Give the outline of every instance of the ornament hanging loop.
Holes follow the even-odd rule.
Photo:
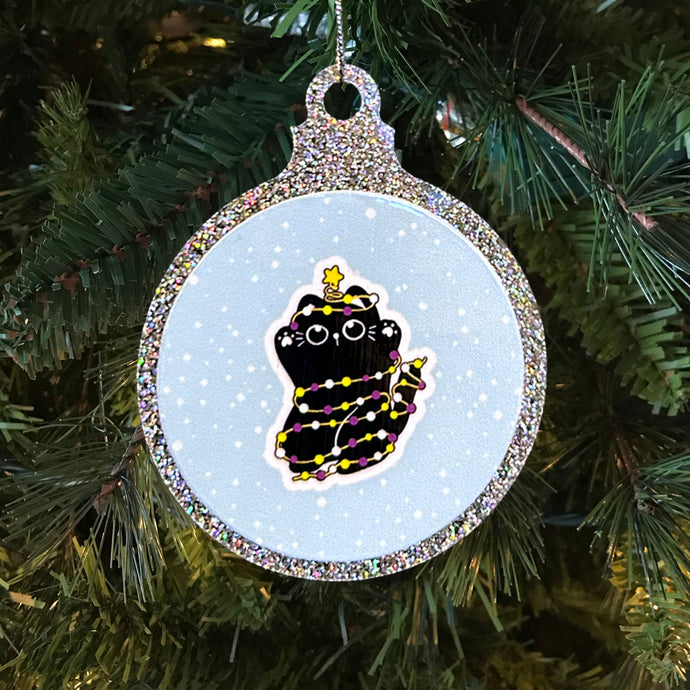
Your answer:
[[[344,44],[343,29],[342,6],[341,0],[335,0],[336,32],[336,65],[338,72],[339,82],[344,82]]]
[[[353,85],[359,92],[361,99],[361,107],[353,116],[344,122],[352,122],[352,126],[364,120],[368,120],[376,125],[383,124],[380,119],[380,96],[378,88],[374,80],[366,71],[349,64],[343,64],[341,73],[337,64],[323,70],[314,78],[307,90],[306,99],[307,110],[311,117],[330,121],[334,118],[327,112],[324,103],[325,95],[329,88],[337,83],[345,83]]]

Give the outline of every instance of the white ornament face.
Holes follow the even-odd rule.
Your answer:
[[[287,574],[322,579],[358,579],[408,568],[449,547],[476,526],[493,508],[514,481],[534,439],[541,411],[545,373],[541,325],[529,288],[515,260],[489,227],[465,206],[402,171],[394,161],[375,191],[343,172],[329,181],[313,183],[314,164],[301,168],[309,135],[296,140],[295,159],[281,176],[235,201],[205,224],[180,253],[154,299],[144,332],[140,370],[142,424],[159,468],[176,497],[205,530],[244,558]],[[393,148],[383,129],[384,148]]]

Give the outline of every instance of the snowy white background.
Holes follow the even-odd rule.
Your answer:
[[[522,352],[518,328],[509,301],[491,268],[475,248],[445,222],[402,201],[363,192],[337,192],[311,195],[282,203],[257,214],[224,238],[205,256],[178,294],[165,328],[159,363],[158,388],[163,430],[178,467],[199,498],[238,533],[266,547],[300,558],[345,561],[378,556],[409,546],[433,534],[463,512],[486,486],[509,446],[518,417],[522,380]],[[265,353],[264,336],[298,287],[314,282],[314,264],[335,254],[343,256],[354,271],[387,289],[390,308],[405,315],[411,330],[410,348],[430,347],[438,359],[432,373],[436,386],[398,464],[371,479],[322,491],[287,491],[277,470],[263,458],[267,434],[281,408],[284,390]]]

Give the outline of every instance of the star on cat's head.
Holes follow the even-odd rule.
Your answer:
[[[340,272],[339,267],[337,264],[332,267],[324,270],[324,279],[322,282],[327,286],[331,288],[335,291],[337,291],[339,287],[340,282],[344,279],[344,275]]]

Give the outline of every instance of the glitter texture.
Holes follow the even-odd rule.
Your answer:
[[[536,302],[520,266],[497,234],[471,209],[441,190],[408,174],[399,164],[394,151],[394,130],[379,119],[380,99],[376,83],[364,70],[345,64],[344,80],[359,89],[362,105],[360,111],[348,120],[337,120],[324,109],[323,101],[326,91],[339,80],[336,65],[319,72],[305,95],[308,114],[305,123],[293,129],[294,147],[292,158],[282,173],[237,198],[205,222],[180,251],[157,288],[143,328],[137,377],[140,413],[147,444],[165,482],[184,509],[204,531],[238,555],[265,568],[295,577],[333,581],[359,580],[395,573],[422,563],[451,547],[479,525],[503,498],[521,470],[535,440],[543,408],[546,382],[546,355],[543,329]],[[204,254],[217,242],[253,214],[286,200],[316,192],[360,190],[405,200],[445,220],[469,240],[491,265],[511,302],[520,331],[523,354],[523,384],[520,413],[509,449],[493,477],[471,506],[446,527],[414,545],[365,560],[338,562],[298,559],[261,546],[241,536],[215,516],[200,502],[177,468],[160,425],[156,376],[159,350],[168,315],[178,293]]]

